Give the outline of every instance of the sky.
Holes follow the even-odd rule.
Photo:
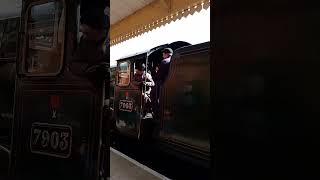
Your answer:
[[[110,65],[115,67],[117,60],[123,57],[147,50],[160,45],[170,43],[176,41],[184,41],[188,42],[192,44],[197,44],[205,42],[210,41],[210,6],[206,11],[204,8],[201,12],[196,12],[192,15],[185,17],[181,18],[181,19],[161,27],[153,30],[141,35],[118,44],[110,47]]]

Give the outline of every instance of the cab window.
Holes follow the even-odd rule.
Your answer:
[[[11,19],[1,20],[0,21],[0,62],[2,61],[9,62],[7,61],[13,62],[15,61],[16,55],[16,49],[18,33],[19,25],[19,18],[9,18]]]
[[[43,4],[31,4],[28,9],[27,19],[26,26],[26,45],[24,50],[25,54],[25,73],[32,76],[43,75],[47,76],[54,75],[58,74],[61,70],[63,60],[65,17],[65,11],[63,1],[59,0],[54,1]]]
[[[129,62],[125,61],[126,62],[120,62],[118,65],[117,85],[121,86],[125,86],[129,85],[130,81],[130,66]]]

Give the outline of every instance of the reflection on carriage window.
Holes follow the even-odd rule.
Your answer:
[[[64,11],[63,4],[59,1],[55,1],[44,4],[34,5],[29,9],[29,13],[27,27],[27,48],[26,57],[27,55],[26,64],[27,72],[33,74],[43,74],[58,73],[59,70],[62,64],[63,50],[63,44],[62,40],[63,34]]]
[[[11,61],[11,62],[15,61],[16,53],[16,46],[18,34],[19,25],[20,19],[18,18],[12,18],[8,19],[0,20],[0,61],[7,61],[5,62]]]
[[[130,66],[128,62],[121,62],[118,67],[119,68],[118,73],[117,84],[121,86],[129,85],[130,79]]]
[[[52,48],[53,46],[54,29],[55,15],[55,8],[54,3],[49,3],[47,4],[35,6],[31,8],[30,17],[28,23],[29,29],[28,27],[29,33],[29,47],[34,48],[38,47],[36,46],[43,47]]]

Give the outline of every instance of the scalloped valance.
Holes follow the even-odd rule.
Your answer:
[[[157,0],[134,13],[126,18],[118,22],[111,26],[110,31],[110,46],[112,46],[150,31],[157,28],[165,25],[182,18],[194,14],[195,12],[199,12],[203,9],[208,9],[210,6],[210,0],[183,0],[185,1],[177,0]]]

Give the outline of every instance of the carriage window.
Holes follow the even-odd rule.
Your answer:
[[[62,65],[64,44],[64,32],[65,12],[63,4],[61,0],[56,1],[43,4],[30,5],[28,12],[28,18],[26,24],[27,31],[26,43],[25,56],[26,58],[25,62],[25,66],[27,74],[32,75],[55,75],[59,73],[61,69]]]
[[[124,86],[129,85],[130,79],[130,66],[129,62],[121,62],[118,66],[118,71],[117,84],[120,86]]]

